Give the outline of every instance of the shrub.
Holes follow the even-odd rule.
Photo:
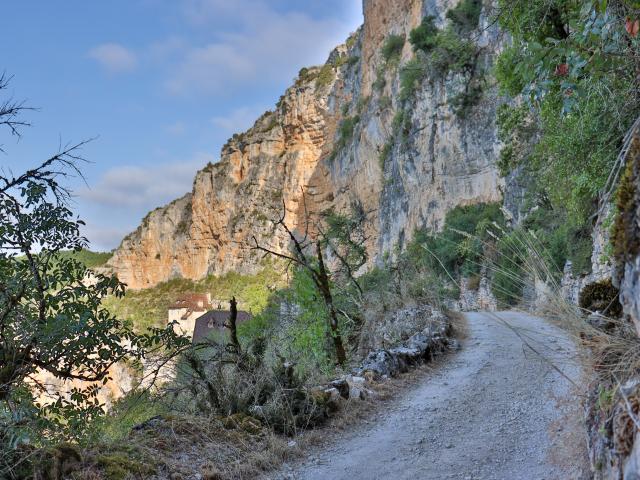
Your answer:
[[[352,49],[356,44],[358,40],[358,37],[357,32],[353,32],[347,39],[345,43],[345,44],[348,49]]]
[[[487,232],[492,229],[492,224],[504,225],[504,218],[499,204],[478,204],[467,206],[457,207],[449,212],[445,218],[445,223],[442,233],[428,238],[426,243],[441,262],[432,262],[433,268],[442,272],[442,266],[455,276],[479,273],[479,264],[484,252],[483,242],[489,238]]]
[[[293,364],[280,359],[270,364],[266,363],[264,345],[256,345],[239,355],[229,353],[224,345],[210,341],[205,350],[192,351],[185,356],[179,369],[180,375],[174,384],[167,387],[167,391],[179,396],[181,400],[177,405],[180,410],[194,414],[212,413],[222,416],[233,427],[239,426],[258,431],[262,428],[259,422],[251,421],[252,417],[256,417],[277,432],[289,435],[300,429],[310,428],[319,424],[327,418],[327,405],[322,398],[316,398],[304,388],[305,381],[297,374]]]
[[[316,89],[318,90],[323,88],[329,85],[333,82],[335,78],[335,74],[334,67],[330,64],[325,64],[320,70],[317,75],[316,82]]]
[[[353,137],[355,129],[360,120],[360,115],[356,115],[353,117],[345,117],[342,121],[338,129],[338,139],[334,147],[333,151],[331,155],[331,159],[334,159],[337,155],[347,144]]]
[[[500,93],[504,95],[515,97],[521,93],[525,87],[524,79],[519,75],[515,73],[516,66],[522,62],[523,53],[519,45],[514,44],[506,47],[497,58],[494,68],[494,74],[499,86]]]
[[[459,72],[467,70],[473,66],[476,50],[473,42],[462,39],[456,32],[449,28],[439,32],[436,41],[436,46],[431,52],[429,56],[428,64],[430,68],[436,75],[445,76],[450,72]]]
[[[463,38],[452,24],[442,31],[436,27],[432,16],[428,16],[423,19],[422,24],[410,32],[410,40],[416,53],[425,55],[425,63],[433,74],[441,77],[450,72],[459,72],[471,68],[475,60],[476,48],[472,41]]]
[[[506,176],[513,170],[518,167],[531,151],[530,144],[536,129],[535,123],[532,118],[529,106],[525,104],[514,106],[507,104],[503,104],[498,107],[497,112],[496,122],[498,129],[498,136],[503,143],[497,164],[500,172],[502,176]]]
[[[470,112],[480,101],[482,99],[483,91],[482,85],[476,81],[468,85],[465,91],[458,94],[452,98],[449,102],[458,118],[463,119],[467,117]]]
[[[411,60],[401,69],[400,76],[400,86],[401,86],[399,98],[401,101],[405,101],[412,97],[418,87],[425,77],[427,72],[425,64],[421,59],[416,57]]]
[[[392,122],[392,129],[394,137],[400,136],[400,138],[403,142],[407,140],[411,132],[411,114],[402,110],[398,110],[396,113]]]
[[[58,252],[56,261],[71,259],[78,261],[88,269],[91,269],[102,266],[112,257],[113,253],[111,252],[94,252],[84,248],[78,251],[67,250]]]
[[[482,0],[461,0],[454,8],[447,11],[446,18],[449,19],[456,30],[461,33],[467,33],[477,28],[479,24],[479,20],[482,8]]]
[[[608,279],[591,283],[585,286],[580,293],[579,302],[580,307],[591,312],[599,312],[611,318],[618,318],[622,316],[623,310],[619,300],[619,290],[613,286],[611,279]]]
[[[379,160],[379,164],[382,171],[384,171],[386,163],[390,156],[393,148],[393,144],[391,142],[387,142],[383,147],[380,153]]]
[[[382,56],[386,64],[390,64],[397,63],[400,59],[401,54],[405,44],[406,40],[404,35],[400,35],[390,34],[386,39],[382,47]]]
[[[435,25],[435,16],[427,16],[422,19],[421,25],[417,27],[410,32],[410,43],[412,44],[414,51],[421,51],[425,53],[429,53],[436,47],[437,41],[438,29]]]
[[[379,68],[376,74],[376,78],[372,84],[372,88],[376,91],[382,91],[386,85],[385,72],[383,68]]]
[[[304,67],[299,71],[297,83],[304,83],[309,82],[317,78],[319,73],[319,70],[315,69],[310,69],[306,67]]]

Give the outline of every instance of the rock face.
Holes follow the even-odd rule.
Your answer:
[[[640,378],[637,373],[621,385],[598,385],[592,392],[588,410],[590,459],[595,472],[594,478],[598,480],[629,479],[640,479],[640,444],[638,433],[637,417],[640,412]],[[640,336],[640,141],[640,120],[638,120],[630,137],[624,156],[624,168],[618,188],[617,201],[618,214],[616,220],[613,242],[616,267],[613,276],[614,283],[619,286],[621,303],[625,316],[635,327],[636,333]],[[606,413],[599,405],[598,399],[602,391],[615,392],[614,405]],[[592,322],[597,319],[589,318]]]
[[[449,74],[442,78],[429,75],[417,86],[411,99],[400,102],[400,69],[414,56],[408,40],[401,51],[399,65],[386,63],[381,50],[389,34],[408,36],[426,14],[435,16],[437,25],[444,26],[446,11],[457,4],[457,0],[364,0],[365,25],[331,53],[326,66],[303,69],[294,85],[286,91],[274,111],[265,113],[248,132],[234,136],[222,149],[220,161],[197,172],[191,193],[149,214],[135,232],[124,238],[108,265],[130,288],[146,288],[175,277],[196,278],[233,271],[248,273],[258,269],[259,257],[251,248],[254,239],[280,252],[290,247],[282,232],[274,232],[270,220],[279,217],[285,204],[287,225],[303,229],[306,212],[320,212],[332,207],[340,211],[356,204],[369,214],[368,247],[372,262],[406,243],[418,227],[441,228],[446,211],[459,205],[502,200],[503,183],[494,165],[499,150],[494,119],[499,99],[491,81],[485,81],[481,98],[464,116],[457,115],[451,101],[467,89],[469,74]],[[500,45],[498,33],[483,12],[477,33],[472,34],[477,45],[476,69],[488,72]],[[400,110],[404,113],[402,135],[398,135],[393,126]],[[353,129],[339,128],[350,123]]]
[[[624,192],[620,203],[625,203],[621,207],[619,231],[620,235],[616,238],[619,266],[622,276],[620,282],[620,301],[626,314],[630,317],[636,327],[636,331],[640,337],[640,124],[638,124],[632,137],[626,160],[626,171],[621,183],[621,188]]]

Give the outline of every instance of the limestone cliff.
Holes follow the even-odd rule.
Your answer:
[[[484,9],[474,36],[475,50],[474,71],[483,71],[482,92],[465,115],[457,115],[453,100],[469,89],[469,73],[451,73],[440,79],[428,73],[418,84],[411,98],[400,100],[400,70],[413,56],[411,44],[406,40],[396,64],[388,64],[381,48],[390,34],[407,37],[426,15],[433,15],[438,26],[444,25],[446,12],[457,4],[457,0],[364,0],[364,26],[332,52],[325,66],[301,70],[298,80],[285,93],[273,111],[265,113],[248,132],[234,136],[222,149],[220,161],[197,172],[191,193],[150,213],[136,231],[126,237],[108,264],[131,288],[146,288],[174,277],[198,278],[229,271],[250,272],[256,269],[260,258],[250,249],[253,235],[276,250],[287,250],[289,241],[279,232],[273,232],[270,221],[279,214],[284,201],[288,225],[301,225],[306,211],[321,211],[331,207],[341,210],[355,203],[370,213],[369,250],[373,261],[405,243],[418,227],[440,228],[446,212],[456,205],[501,200],[503,185],[494,165],[499,149],[494,122],[496,108],[499,101],[489,70],[500,43],[496,29],[490,25]]]

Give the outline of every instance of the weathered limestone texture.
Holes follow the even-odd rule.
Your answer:
[[[107,266],[133,289],[147,288],[175,277],[195,279],[231,271],[250,273],[259,268],[259,258],[251,248],[253,235],[275,250],[284,251],[290,246],[282,232],[274,232],[270,220],[280,214],[284,200],[288,225],[302,227],[306,212],[318,212],[333,207],[340,211],[357,204],[370,213],[368,232],[370,257],[373,262],[407,242],[418,227],[441,228],[446,212],[454,206],[502,200],[504,185],[494,164],[499,152],[494,113],[501,100],[489,80],[479,101],[464,117],[456,114],[450,100],[465,90],[469,74],[448,74],[442,78],[428,77],[417,87],[414,96],[402,105],[399,99],[401,67],[414,56],[409,41],[403,47],[399,65],[387,65],[380,50],[389,34],[408,36],[426,14],[436,16],[438,25],[444,25],[446,11],[456,5],[456,0],[364,0],[364,26],[331,53],[326,66],[303,69],[295,84],[286,91],[274,111],[265,113],[247,132],[235,135],[222,149],[220,161],[197,172],[191,193],[148,214],[138,228],[124,239]],[[477,67],[487,75],[501,44],[497,29],[484,11],[475,40],[479,51]],[[404,138],[393,138],[393,120],[401,109],[406,115]],[[344,139],[339,128],[345,118],[353,119],[353,134]],[[373,87],[379,75],[384,77],[384,87]],[[385,161],[380,160],[386,145],[392,145]]]

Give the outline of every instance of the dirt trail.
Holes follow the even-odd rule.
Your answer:
[[[540,480],[584,478],[584,437],[579,426],[581,411],[571,383],[550,365],[550,361],[571,379],[578,380],[580,372],[575,356],[575,348],[566,334],[538,318],[519,313],[510,312],[501,314],[468,313],[469,334],[462,350],[441,367],[426,376],[420,385],[411,390],[389,410],[381,414],[374,423],[337,438],[328,447],[313,454],[303,464],[287,466],[271,478],[280,479],[347,479],[351,480],[396,479],[470,479]],[[523,343],[523,338],[548,360],[543,359]]]

